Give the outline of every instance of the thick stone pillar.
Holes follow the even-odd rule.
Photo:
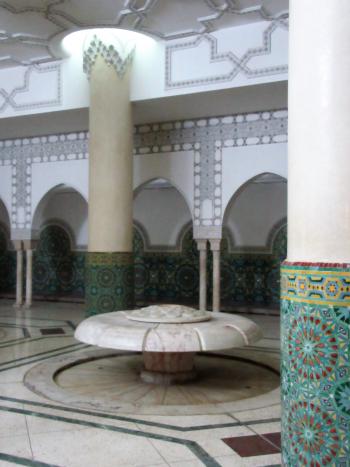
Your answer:
[[[87,274],[86,297],[88,315],[132,308],[134,300],[134,287],[132,241],[132,205],[133,201],[132,184],[133,171],[132,140],[133,129],[131,107],[129,96],[129,78],[133,51],[125,51],[123,46],[114,36],[108,37],[108,33],[101,37],[93,37],[84,53],[84,68],[90,78],[90,114],[89,179],[89,240],[87,260]]]
[[[221,239],[210,239],[210,246],[212,251],[213,259],[213,299],[212,308],[213,312],[220,312],[220,279],[221,281],[220,272],[220,247]]]
[[[349,464],[350,420],[350,238],[350,105],[350,2],[346,0],[331,1],[291,0],[290,5],[289,135],[288,212],[288,257],[282,268],[281,294],[282,368],[282,454],[284,466],[345,466]]]
[[[16,299],[14,307],[18,308],[22,306],[23,302],[23,243],[19,240],[15,240],[13,243],[15,247],[16,251]]]
[[[197,241],[197,246],[200,254],[199,261],[200,284],[199,287],[199,309],[203,311],[207,309],[207,239],[201,239]]]

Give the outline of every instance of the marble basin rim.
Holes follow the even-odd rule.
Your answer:
[[[86,319],[79,324],[75,332],[75,338],[84,343],[104,348],[130,351],[149,352],[197,352],[221,350],[227,350],[252,344],[263,337],[260,327],[249,319],[233,314],[214,312],[210,312],[212,318],[208,321],[175,324],[133,321],[127,318],[124,312],[118,311],[93,316]]]

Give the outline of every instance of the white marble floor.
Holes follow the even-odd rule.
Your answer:
[[[105,467],[177,466],[181,467],[202,466],[215,467],[280,466],[279,440],[280,420],[279,391],[268,386],[262,397],[250,397],[235,401],[234,406],[222,407],[215,412],[209,412],[206,403],[201,404],[201,410],[195,414],[186,412],[186,397],[182,396],[185,401],[174,416],[160,412],[149,414],[143,409],[148,401],[140,401],[140,410],[123,411],[123,407],[114,409],[100,404],[80,405],[66,398],[45,397],[29,389],[23,382],[26,374],[33,372],[36,367],[66,359],[73,361],[80,358],[85,352],[95,350],[76,341],[73,336],[74,328],[84,317],[84,309],[82,305],[38,302],[31,310],[14,309],[10,301],[0,300],[0,465]],[[271,367],[277,367],[279,360],[279,318],[268,313],[256,313],[248,316],[262,326],[265,338],[252,347],[225,354],[231,358],[225,360],[225,365],[238,359],[251,359]],[[83,371],[86,381],[82,380],[82,372],[71,372],[62,377],[63,384],[73,386],[88,395],[95,392],[96,365]],[[264,370],[251,365],[251,375],[247,375],[253,387],[251,396],[256,396],[254,385],[264,385]],[[106,392],[106,398],[111,388],[111,378],[109,369],[106,378],[108,389],[101,380],[100,385]],[[127,394],[131,384],[126,382],[125,390]],[[104,365],[112,365],[111,360]]]

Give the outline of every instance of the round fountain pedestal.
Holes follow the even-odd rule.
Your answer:
[[[194,360],[195,352],[143,352],[144,367],[140,375],[142,380],[147,383],[156,384],[163,384],[165,385],[181,383],[192,381],[196,378],[197,374],[194,368]]]
[[[80,323],[75,332],[75,336],[79,341],[104,348],[143,352],[144,367],[140,374],[141,380],[148,383],[166,385],[183,383],[195,379],[194,359],[195,353],[230,349],[247,345],[255,342],[262,337],[261,329],[252,321],[244,317],[231,314],[212,312],[202,312],[188,307],[177,305],[149,306],[139,310],[107,313],[93,316]]]

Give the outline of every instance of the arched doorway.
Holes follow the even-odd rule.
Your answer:
[[[198,257],[196,245],[193,239],[192,218],[190,210],[181,192],[170,182],[164,179],[156,179],[148,182],[135,190],[134,209],[134,221],[135,225],[134,242],[135,266],[135,292],[137,305],[152,303],[177,303],[198,304]]]
[[[85,254],[87,243],[87,202],[79,192],[73,188],[66,185],[59,185],[50,190],[42,199],[38,205],[33,218],[33,231],[37,232],[38,242],[33,261],[33,293],[36,298],[54,299],[83,300],[85,292]]]
[[[277,307],[279,303],[279,270],[280,264],[286,256],[286,239],[287,187],[286,179],[276,174],[268,173],[262,173],[247,181],[233,194],[225,212],[223,226],[224,237],[221,264],[221,296],[223,306],[229,308],[237,304],[258,307]]]
[[[10,221],[9,214],[5,205],[0,198],[0,297],[14,296],[16,285],[16,258],[10,238]]]

